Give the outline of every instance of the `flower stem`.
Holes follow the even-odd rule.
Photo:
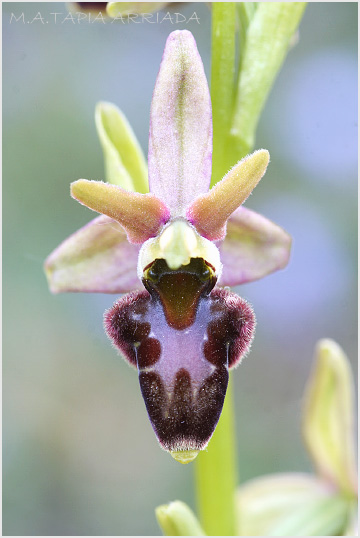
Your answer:
[[[236,534],[235,515],[235,490],[237,483],[235,439],[235,427],[233,407],[232,382],[230,377],[222,413],[218,424],[207,451],[200,453],[195,462],[195,473],[198,509],[201,522],[206,534],[216,536],[232,536]],[[213,116],[213,134],[212,185],[219,181],[228,170],[229,166],[226,160],[226,144],[233,115],[234,91],[235,42],[236,24],[236,8],[234,2],[213,2],[212,7],[212,51],[211,74],[211,93]]]
[[[236,536],[235,505],[235,490],[237,483],[235,428],[233,405],[232,380],[230,376],[228,389],[221,417],[207,451],[201,452],[195,461],[195,472],[198,507],[198,512],[201,523],[207,535],[218,536]]]
[[[213,148],[212,171],[212,185],[221,180],[223,176],[228,170],[230,166],[226,161],[225,157],[227,141],[231,124],[233,109],[235,88],[234,83],[235,55],[236,11],[235,2],[212,2],[212,23],[211,78],[211,92],[213,123]]]

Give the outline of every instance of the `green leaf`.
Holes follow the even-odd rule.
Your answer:
[[[306,388],[305,394],[303,416],[303,432],[307,446],[318,471],[323,477],[329,480],[347,494],[351,496],[356,494],[356,473],[354,427],[354,389],[351,369],[348,359],[340,347],[333,340],[325,339],[319,342],[316,348],[314,366]]]
[[[240,65],[241,63],[241,57],[243,53],[245,47],[247,31],[251,21],[255,13],[258,3],[256,2],[238,2],[236,5],[237,9],[239,25],[240,41]]]
[[[301,511],[317,502],[331,499],[333,495],[333,487],[314,475],[302,473],[281,473],[252,479],[241,486],[237,492],[237,511],[239,522],[239,535],[248,536],[268,536],[272,529],[276,529],[287,522],[289,518],[295,517],[301,507]]]
[[[341,535],[346,525],[348,514],[348,504],[347,500],[339,496],[329,499],[324,499],[313,502],[309,502],[295,510],[287,514],[282,521],[269,532],[268,536],[334,536]]]
[[[241,63],[233,118],[231,128],[230,145],[230,151],[235,161],[246,155],[252,148],[254,144],[255,134],[260,115],[275,78],[284,60],[289,47],[289,43],[299,24],[307,2],[260,2],[247,28],[245,41],[241,55]],[[241,19],[250,18],[249,10],[243,7],[244,15]]]
[[[192,510],[183,502],[179,501],[175,501],[169,504],[157,507],[155,511],[157,520],[162,531],[165,536],[205,536],[205,534]]]
[[[96,105],[95,115],[96,127],[104,155],[106,175],[107,181],[120,186],[126,190],[144,193],[148,193],[147,165],[142,150],[132,129],[124,115],[115,105],[105,102],[101,102]]]

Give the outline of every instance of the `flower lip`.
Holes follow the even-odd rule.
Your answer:
[[[106,331],[113,343],[124,355],[129,362],[138,369],[140,386],[151,423],[162,447],[171,452],[197,451],[205,448],[217,424],[223,404],[228,380],[228,369],[237,366],[250,347],[255,327],[255,318],[252,309],[244,300],[227,290],[214,287],[211,291],[201,288],[195,316],[186,328],[169,324],[163,305],[156,295],[146,291],[129,294],[119,299],[105,315],[104,322]]]

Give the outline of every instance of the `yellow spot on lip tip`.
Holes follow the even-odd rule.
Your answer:
[[[198,450],[185,450],[183,451],[170,451],[171,456],[177,461],[183,464],[185,464],[189,463],[194,460],[197,456],[199,452]]]

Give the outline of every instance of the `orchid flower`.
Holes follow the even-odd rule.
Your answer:
[[[148,180],[145,162],[133,132],[121,112],[108,102],[99,104],[96,111],[96,123],[105,155],[108,183],[81,179],[71,184],[71,196],[89,208],[102,214],[62,243],[46,260],[45,267],[51,291],[55,293],[67,291],[79,292],[126,293],[104,314],[105,329],[113,344],[138,372],[141,390],[150,420],[161,446],[183,463],[190,461],[206,446],[220,417],[228,382],[229,369],[236,367],[248,351],[254,335],[255,318],[251,305],[224,286],[232,286],[258,279],[287,265],[291,240],[286,232],[262,216],[241,206],[264,174],[269,161],[269,152],[260,150],[238,162],[209,192],[212,154],[212,123],[210,95],[202,63],[192,34],[185,30],[171,33],[167,40],[154,91],[151,109],[148,161]]]

